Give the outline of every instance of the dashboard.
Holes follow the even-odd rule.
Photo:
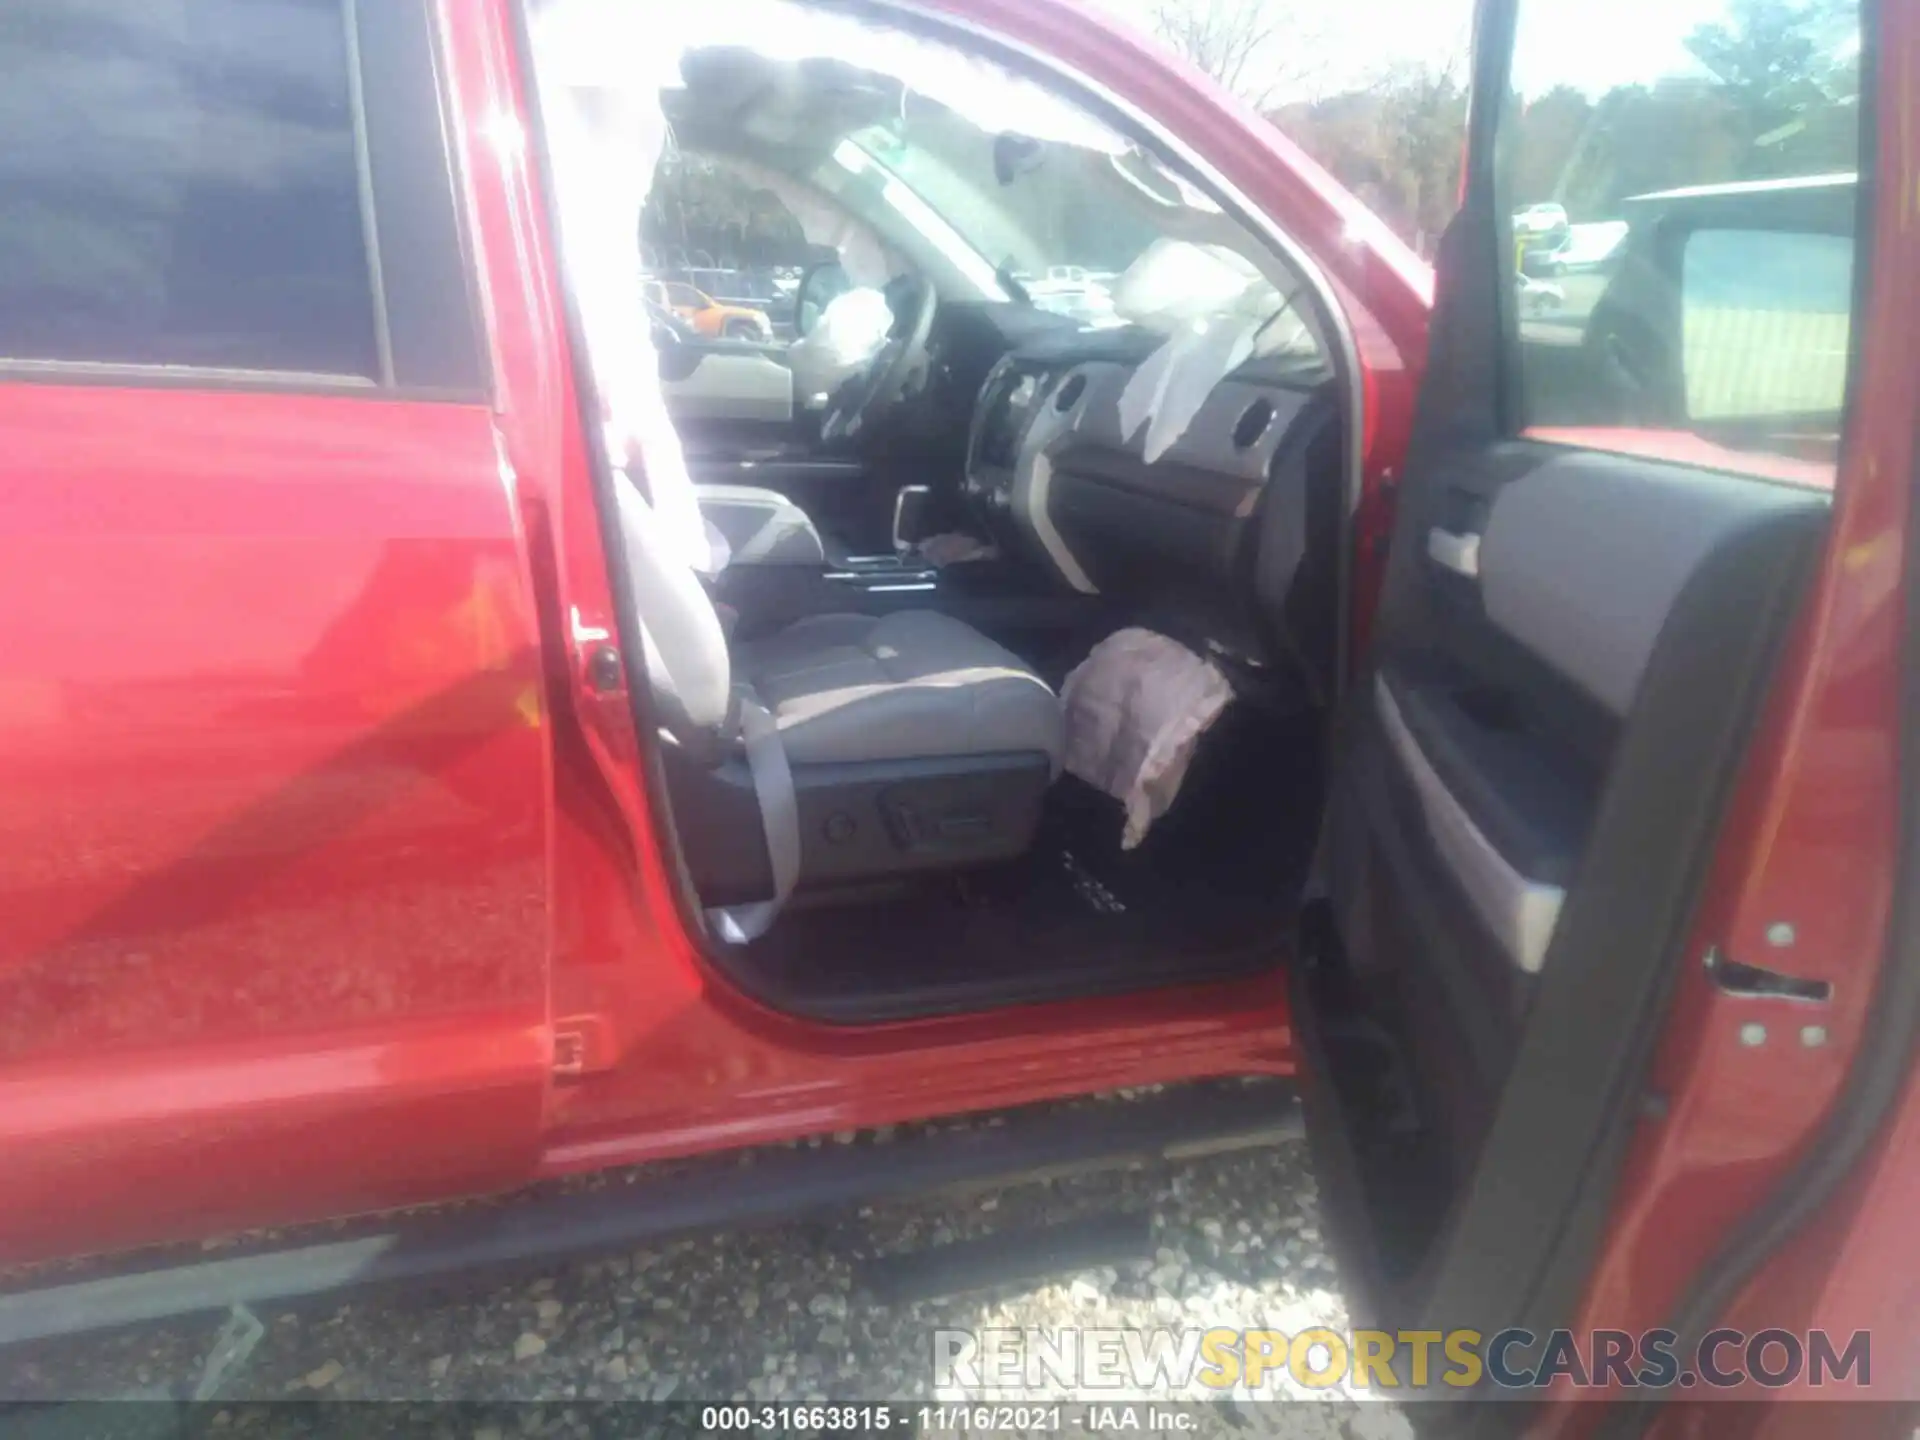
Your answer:
[[[1045,568],[1072,590],[1106,596],[1186,642],[1258,664],[1306,649],[1320,652],[1337,569],[1342,462],[1336,387],[1329,367],[1320,359],[1288,354],[1251,360],[1215,385],[1186,431],[1153,463],[1144,458],[1145,424],[1130,434],[1121,417],[1121,395],[1161,341],[1149,331],[1059,333],[1010,349],[989,372],[973,407],[964,483],[966,498],[1002,548]]]

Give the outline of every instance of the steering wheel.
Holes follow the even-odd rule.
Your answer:
[[[932,283],[924,276],[903,276],[890,284],[888,299],[896,319],[887,339],[864,368],[837,389],[821,428],[822,440],[853,439],[871,426],[878,417],[901,400],[910,377],[926,363],[928,342],[938,310],[938,296]]]

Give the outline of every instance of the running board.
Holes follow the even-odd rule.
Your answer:
[[[1000,1233],[871,1258],[855,1266],[855,1289],[890,1307],[1016,1285],[1030,1285],[1049,1278],[1153,1256],[1151,1215],[1124,1211],[1018,1231]]]
[[[0,1293],[0,1345],[279,1302],[370,1286],[403,1284],[493,1267],[547,1263],[641,1246],[686,1233],[796,1220],[847,1207],[906,1199],[956,1187],[992,1186],[1277,1144],[1302,1138],[1303,1122],[1290,1082],[1189,1083],[1140,1098],[1007,1111],[1001,1123],[894,1140],[724,1153],[655,1176],[587,1191],[394,1220],[315,1243],[150,1268],[43,1288]]]

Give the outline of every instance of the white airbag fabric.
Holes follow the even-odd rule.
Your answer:
[[[810,331],[788,347],[787,358],[802,405],[806,408],[822,407],[839,385],[871,361],[885,342],[895,318],[882,291],[858,287],[840,294],[827,304]]]
[[[1259,322],[1228,318],[1185,325],[1138,367],[1118,401],[1123,434],[1131,438],[1145,424],[1146,432],[1141,451],[1147,464],[1156,463],[1182,438],[1218,384],[1252,356]]]
[[[1179,792],[1199,740],[1233,698],[1230,684],[1217,666],[1166,636],[1132,627],[1104,639],[1068,677],[1061,693],[1066,719],[1066,770],[1122,802],[1126,811],[1122,848],[1137,848],[1156,819],[1170,808]]]
[[[726,639],[713,603],[656,512],[624,473],[615,475],[620,525],[630,585],[630,610],[640,626],[646,670],[655,704],[672,725],[710,731],[726,722],[732,698],[732,674]]]
[[[1223,247],[1163,238],[1148,248],[1122,275],[1112,291],[1115,313],[1124,321],[1165,332],[1168,338],[1136,371],[1120,397],[1119,412],[1123,435],[1129,440],[1146,427],[1142,448],[1144,461],[1155,464],[1182,438],[1219,382],[1255,355],[1263,331],[1284,305],[1277,289],[1249,260]]]
[[[650,42],[651,8],[599,0],[550,0],[535,9],[532,35],[556,195],[560,236],[606,421],[606,441],[613,465],[625,467],[638,454],[644,469],[656,536],[667,552],[702,573],[714,573],[726,563],[700,512],[680,441],[667,410],[644,299],[637,243],[641,217],[669,133],[659,94],[663,87],[680,85],[679,63]]]

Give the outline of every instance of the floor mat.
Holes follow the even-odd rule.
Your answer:
[[[1179,797],[1135,851],[1120,850],[1121,804],[1069,776],[1055,782],[1035,845],[1020,861],[990,869],[934,878],[864,903],[789,909],[770,934],[736,957],[743,983],[762,999],[783,1009],[846,1022],[892,1019],[1240,976],[1273,966],[1287,940],[1318,825],[1319,730],[1308,717],[1283,721],[1238,705],[1229,708],[1200,746]]]

